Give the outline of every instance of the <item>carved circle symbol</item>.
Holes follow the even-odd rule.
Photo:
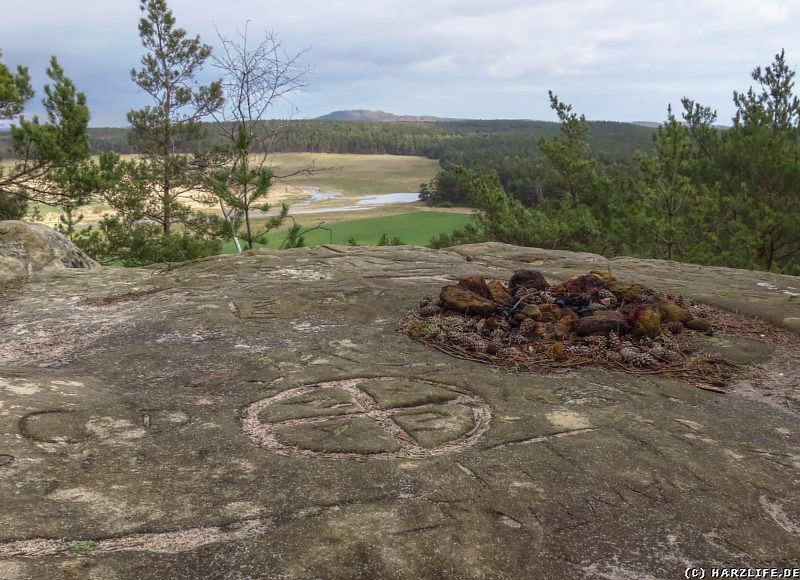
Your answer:
[[[312,384],[286,390],[274,396],[255,402],[245,409],[242,418],[242,429],[251,440],[281,455],[337,459],[391,459],[435,456],[462,450],[475,444],[488,428],[491,418],[491,408],[482,398],[453,386],[417,379],[406,379],[395,377],[357,378]],[[358,441],[386,441],[389,448],[351,449],[334,445],[326,449],[327,443],[358,421],[363,432],[357,434]],[[400,384],[411,396],[399,401],[373,390],[382,386]],[[311,444],[305,437],[285,437],[292,429],[322,429]],[[298,405],[290,415],[276,413],[286,406]],[[415,387],[426,391],[427,398],[415,395]],[[323,404],[314,404],[324,400],[328,406],[315,414]]]

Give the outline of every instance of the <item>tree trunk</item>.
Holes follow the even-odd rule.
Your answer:
[[[245,203],[245,208],[244,213],[246,226],[247,234],[248,249],[254,249],[254,245],[252,233],[249,213],[249,209]]]
[[[236,248],[237,253],[241,253],[242,249],[240,241],[238,236],[234,228],[234,221],[231,217],[233,212],[230,213],[226,212],[225,206],[221,197],[218,197],[218,201],[220,206],[221,212],[225,220],[230,224],[231,228],[232,236],[232,240]]]
[[[169,203],[168,196],[165,195],[162,199],[163,207],[163,233],[165,236],[170,235],[171,227],[171,204]],[[166,188],[166,182],[165,185]]]
[[[774,263],[775,253],[775,241],[773,236],[770,236],[769,246],[767,252],[767,266],[766,270],[770,272]]]

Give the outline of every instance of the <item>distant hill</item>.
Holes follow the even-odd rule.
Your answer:
[[[393,123],[401,122],[432,123],[453,121],[457,119],[429,116],[397,115],[381,111],[365,110],[348,110],[336,111],[316,118],[313,120],[340,121],[365,122],[382,122]]]
[[[637,121],[636,121],[635,121],[630,124],[654,129],[662,125],[664,122]],[[726,130],[731,128],[730,125],[720,124],[713,124],[712,127],[719,130]],[[686,124],[684,121],[682,124]]]

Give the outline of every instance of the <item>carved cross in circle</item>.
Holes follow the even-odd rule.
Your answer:
[[[489,405],[478,396],[452,386],[423,380],[392,377],[357,378],[319,383],[292,388],[252,404],[244,412],[242,422],[244,432],[255,442],[282,455],[342,459],[386,459],[433,456],[458,451],[473,445],[488,428],[491,416]]]

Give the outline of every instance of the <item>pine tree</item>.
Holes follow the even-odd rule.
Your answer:
[[[240,219],[243,218],[245,226],[244,238],[249,249],[253,249],[256,242],[261,241],[268,232],[280,226],[288,215],[289,205],[282,202],[280,213],[269,218],[260,231],[256,231],[252,224],[251,215],[254,209],[259,209],[265,213],[271,208],[264,202],[272,182],[273,174],[263,161],[254,163],[251,154],[253,143],[253,137],[244,123],[237,123],[231,149],[232,159],[229,166],[214,173],[210,181],[211,189],[218,199],[223,213],[231,226],[233,237],[238,249],[239,241],[236,232]]]
[[[27,68],[22,66],[18,66],[15,73],[10,70],[6,65],[0,62],[0,119],[10,119],[21,113],[23,110],[25,103],[33,97],[34,93],[30,83],[30,76]],[[0,59],[2,56],[2,52],[0,52]]]
[[[550,162],[552,168],[547,179],[559,195],[567,195],[573,208],[577,208],[580,202],[586,202],[596,186],[596,170],[594,160],[588,158],[588,124],[584,115],[578,115],[572,111],[572,105],[561,102],[553,92],[548,92],[552,110],[556,113],[560,123],[560,137],[542,138],[539,143],[539,149]]]
[[[771,65],[764,68],[758,67],[752,72],[752,78],[758,85],[757,89],[750,88],[747,93],[734,92],[734,103],[737,109],[733,127],[726,138],[729,171],[739,177],[736,198],[743,226],[735,243],[744,242],[755,250],[756,258],[765,270],[783,269],[800,256],[800,100],[794,92],[794,78],[797,73],[786,64],[784,51],[780,51]]]
[[[758,85],[743,93],[735,92],[733,98],[736,111],[732,127],[725,131],[715,130],[716,113],[688,99],[684,99],[684,115],[697,152],[698,161],[695,182],[701,189],[712,244],[707,247],[703,260],[732,266],[791,272],[796,271],[800,257],[800,125],[800,100],[794,92],[795,72],[787,64],[782,50],[767,68],[757,67],[750,76]]]
[[[689,222],[690,217],[695,213],[697,193],[690,177],[690,170],[695,156],[687,128],[674,115],[670,106],[667,121],[657,128],[654,137],[655,155],[639,155],[639,166],[642,177],[642,190],[644,207],[642,225],[647,252],[650,256],[669,260],[680,259],[684,256],[693,237]]]
[[[45,85],[43,103],[48,119],[43,123],[35,116],[29,120],[22,116],[11,128],[11,148],[17,160],[8,167],[0,167],[0,218],[18,218],[24,215],[28,201],[57,206],[66,203],[81,205],[93,190],[92,173],[86,161],[89,154],[88,129],[89,113],[84,94],[78,91],[53,56],[46,72],[53,84]],[[0,119],[13,119],[23,111],[25,103],[34,95],[28,70],[20,66],[14,74],[0,62]]]
[[[195,78],[211,54],[211,47],[201,42],[199,37],[190,38],[186,31],[176,27],[175,18],[164,0],[141,0],[140,8],[144,15],[139,22],[139,34],[146,52],[141,61],[141,68],[131,70],[131,79],[153,99],[154,104],[128,113],[128,120],[131,125],[130,144],[142,155],[137,172],[138,178],[144,181],[153,195],[145,207],[146,217],[161,225],[164,234],[168,236],[174,223],[188,220],[192,210],[181,200],[202,183],[202,175],[192,164],[186,148],[202,134],[201,119],[222,105],[221,83],[215,82],[201,87]]]

